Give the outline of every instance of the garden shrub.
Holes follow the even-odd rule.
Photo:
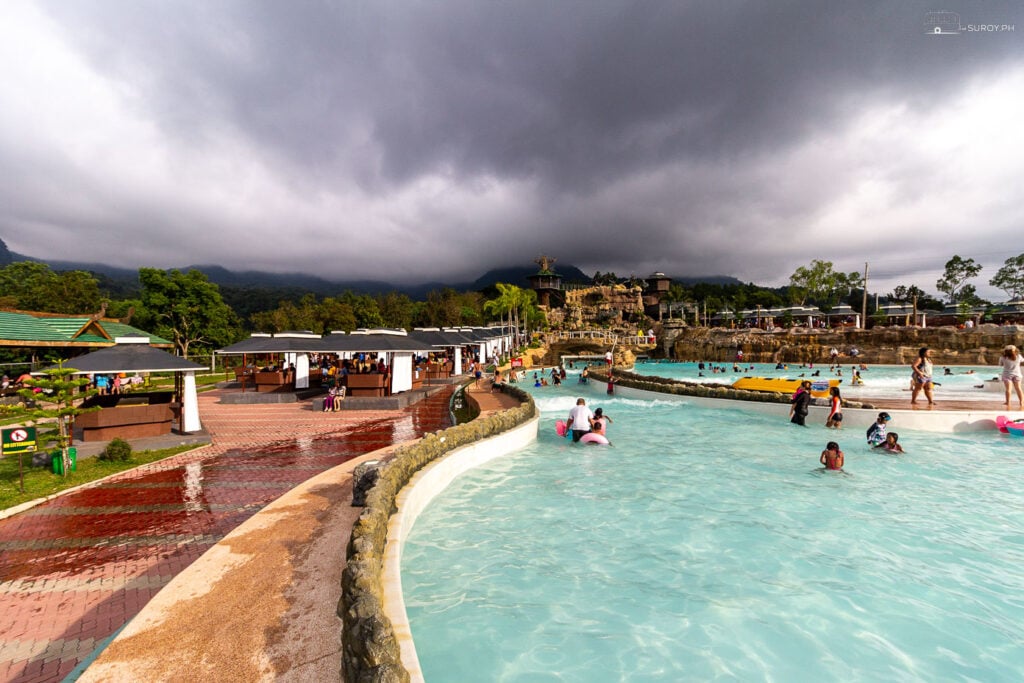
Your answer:
[[[98,456],[100,460],[111,461],[127,461],[131,459],[132,448],[128,442],[120,438],[114,438]]]

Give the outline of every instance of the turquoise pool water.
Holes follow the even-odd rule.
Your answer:
[[[405,547],[402,570],[405,599],[422,667],[428,681],[702,681],[710,679],[800,681],[956,680],[1017,681],[1024,666],[1024,502],[1017,483],[1024,477],[1024,441],[995,433],[955,436],[900,432],[909,454],[895,458],[868,451],[860,429],[836,433],[819,426],[800,428],[778,418],[669,402],[609,399],[592,386],[584,396],[612,416],[611,447],[574,445],[554,435],[554,419],[566,416],[580,386],[537,390],[543,417],[540,438],[532,447],[460,476],[420,517]],[[817,461],[828,439],[836,439],[846,452],[846,473],[824,473]]]

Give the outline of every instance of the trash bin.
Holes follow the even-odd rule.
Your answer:
[[[53,473],[62,475],[64,474],[63,467],[62,455],[60,450],[53,452],[52,463],[52,467]],[[70,465],[70,471],[77,471],[77,466],[76,459],[77,453],[77,449],[74,447],[68,447],[68,453]]]

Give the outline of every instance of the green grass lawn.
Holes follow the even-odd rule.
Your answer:
[[[165,449],[132,452],[131,461],[123,462],[102,461],[94,457],[80,459],[77,463],[77,470],[72,472],[66,477],[52,473],[52,468],[30,467],[26,464],[31,462],[31,455],[26,455],[24,459],[26,466],[24,472],[25,493],[21,493],[19,487],[19,465],[17,456],[0,457],[0,510],[39,498],[145,464],[163,459],[196,448],[194,444]]]

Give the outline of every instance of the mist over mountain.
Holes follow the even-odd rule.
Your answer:
[[[220,286],[235,289],[255,289],[267,291],[268,295],[292,298],[300,293],[311,293],[321,296],[335,296],[347,290],[372,295],[397,291],[417,300],[424,300],[431,291],[449,288],[459,291],[478,291],[488,289],[500,281],[523,287],[529,286],[528,277],[537,272],[537,265],[509,266],[489,270],[476,279],[468,282],[438,280],[414,284],[397,285],[383,280],[346,280],[336,281],[301,273],[272,273],[260,271],[232,271],[215,264],[197,264],[177,268],[183,272],[194,269],[204,273],[210,281]],[[139,290],[138,270],[103,263],[51,260],[11,252],[0,238],[0,267],[19,261],[33,261],[47,264],[54,271],[80,270],[90,272],[97,276],[103,288],[126,297]],[[572,264],[560,264],[555,270],[565,283],[588,283],[592,277]],[[715,284],[741,284],[736,278],[728,276],[711,276],[697,278],[673,277],[674,281],[688,285],[701,282]]]

